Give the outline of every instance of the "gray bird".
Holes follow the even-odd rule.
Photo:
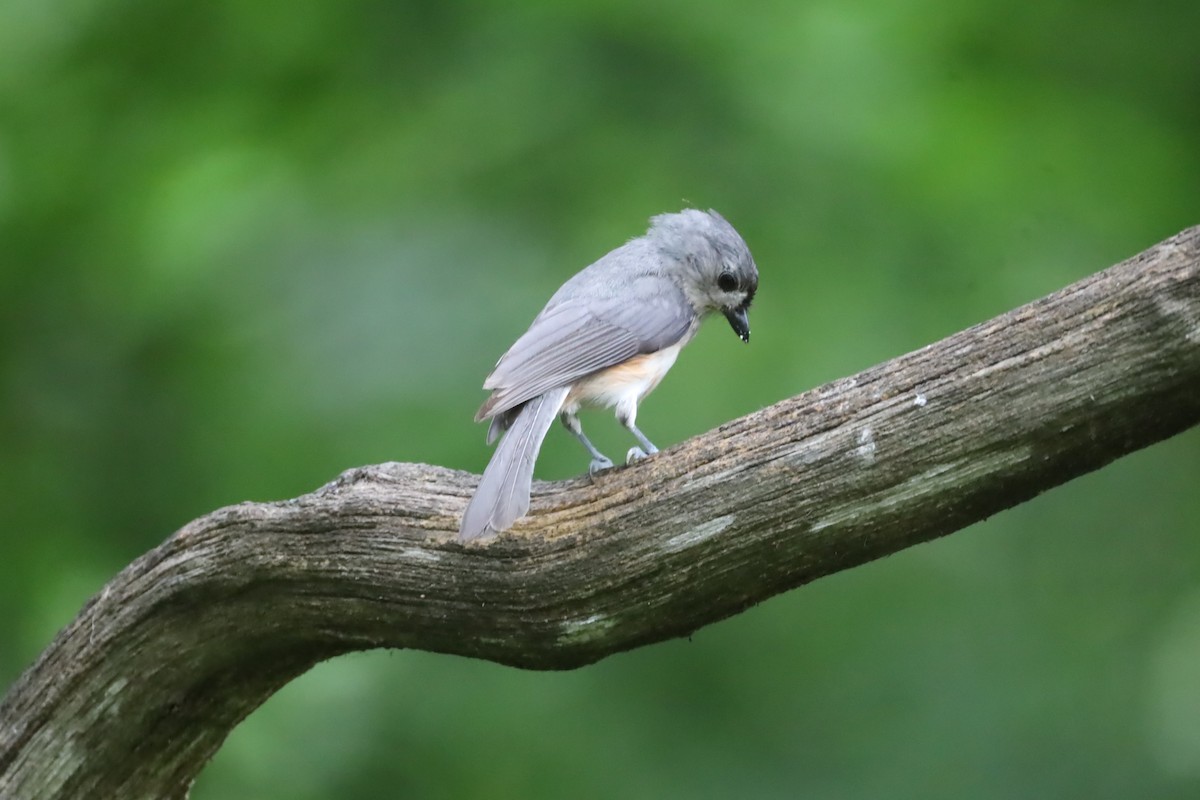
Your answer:
[[[742,341],[749,342],[748,309],[757,289],[758,272],[750,251],[738,232],[716,211],[686,210],[654,217],[646,234],[618,247],[568,280],[552,297],[528,329],[500,359],[482,386],[492,392],[475,416],[476,421],[491,419],[487,440],[490,444],[503,435],[461,520],[459,542],[491,538],[528,512],[534,464],[543,440],[556,416],[578,439],[591,455],[590,473],[613,466],[584,434],[576,413],[582,407],[615,407],[617,419],[641,444],[628,452],[627,461],[636,461],[658,450],[635,424],[638,402],[657,386],[710,311],[721,311]]]

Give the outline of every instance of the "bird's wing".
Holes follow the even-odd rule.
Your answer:
[[[544,310],[529,328],[502,357],[483,385],[493,392],[476,415],[476,421],[496,416],[554,388],[565,386],[591,373],[623,362],[636,355],[658,351],[679,341],[687,332],[695,317],[692,307],[680,291],[673,286],[666,290],[633,297],[594,299],[567,299]]]

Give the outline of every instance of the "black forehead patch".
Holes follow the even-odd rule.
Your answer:
[[[757,280],[753,280],[746,290],[746,297],[741,306],[744,309],[748,309],[750,306],[755,296],[757,289]]]

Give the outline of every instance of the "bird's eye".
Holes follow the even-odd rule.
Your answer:
[[[724,292],[732,292],[737,288],[738,282],[735,276],[730,272],[722,272],[717,279],[717,284],[720,290]]]

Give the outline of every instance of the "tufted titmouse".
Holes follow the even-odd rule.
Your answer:
[[[748,308],[757,289],[758,272],[747,245],[733,227],[715,211],[688,210],[654,217],[647,233],[615,249],[571,278],[555,293],[530,327],[499,360],[483,386],[493,392],[476,414],[476,421],[491,419],[487,443],[504,434],[464,514],[458,537],[460,542],[491,538],[528,512],[534,462],[555,416],[576,436],[591,456],[591,473],[613,465],[585,436],[576,414],[581,407],[615,407],[617,419],[641,444],[628,452],[627,461],[636,461],[658,450],[635,425],[637,405],[659,383],[709,311],[720,310],[743,341],[749,342]]]

